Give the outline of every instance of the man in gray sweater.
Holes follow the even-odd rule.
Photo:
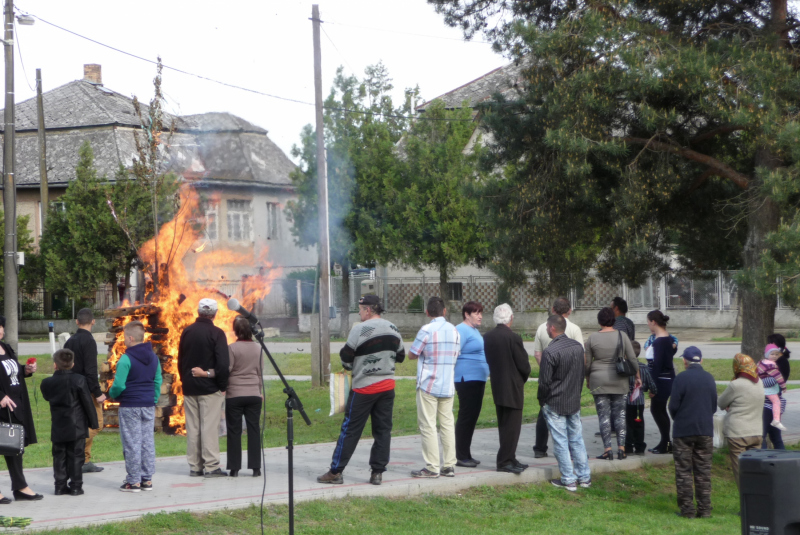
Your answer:
[[[339,353],[343,367],[353,372],[352,387],[345,408],[345,415],[329,471],[316,479],[320,483],[343,484],[342,474],[356,447],[367,420],[371,418],[373,442],[370,458],[371,474],[370,483],[380,485],[389,460],[395,380],[395,363],[403,362],[405,354],[402,338],[396,326],[379,316],[384,312],[376,295],[365,295],[359,301],[359,315],[362,322],[352,328],[346,344]]]

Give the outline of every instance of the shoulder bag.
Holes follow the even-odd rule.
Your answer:
[[[631,363],[627,359],[625,354],[621,331],[618,331],[617,357],[616,364],[616,371],[619,376],[629,377],[634,376],[636,372]]]
[[[25,431],[22,425],[12,423],[0,422],[0,455],[7,456],[12,456],[21,455],[24,451],[24,439]],[[11,412],[8,408],[9,422],[11,422]]]

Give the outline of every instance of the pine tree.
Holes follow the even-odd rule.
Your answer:
[[[757,357],[774,327],[777,274],[787,275],[786,297],[799,295],[797,251],[800,240],[799,198],[800,22],[785,0],[759,1],[667,0],[645,1],[552,2],[543,0],[429,0],[451,25],[461,26],[467,37],[483,32],[501,49],[525,64],[518,99],[499,99],[484,110],[492,138],[487,166],[502,167],[505,180],[491,184],[493,223],[498,230],[496,254],[505,267],[584,271],[595,265],[605,280],[639,282],[647,275],[669,270],[669,255],[678,254],[683,264],[694,269],[742,268],[743,352]]]

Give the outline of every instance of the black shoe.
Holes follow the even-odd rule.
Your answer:
[[[618,449],[617,458],[619,460],[623,460],[627,458],[627,454],[625,450],[621,449],[619,451]]]
[[[519,475],[523,473],[524,469],[517,466],[512,463],[509,463],[505,465],[497,468],[497,472],[505,472],[514,474]]]
[[[374,471],[371,474],[369,482],[370,483],[374,485],[381,485],[382,481],[382,472],[378,472]]]
[[[231,477],[238,477],[238,470],[230,470],[229,475]]]
[[[476,463],[471,459],[467,459],[469,460],[458,460],[456,464],[456,466],[469,468],[473,468],[477,467],[477,463]]]
[[[81,471],[82,469],[82,473],[93,473],[100,472],[104,470],[104,468],[96,465],[92,462],[90,462],[83,465]]]
[[[541,451],[534,449],[534,458],[538,459],[540,458],[544,458],[548,457],[548,456],[547,452]]]
[[[603,434],[599,431],[597,432],[596,432],[594,436],[599,437],[603,436],[601,435]]]
[[[513,461],[514,466],[515,466],[524,470],[525,469],[526,469],[530,466],[527,464],[522,463],[517,460],[515,460],[516,461]]]
[[[649,450],[648,451],[653,454],[659,455],[672,453],[671,450],[666,447],[657,447]]]
[[[204,473],[201,469],[201,471],[196,471],[190,470],[190,477],[203,477]]]
[[[259,469],[254,469],[253,472],[252,477],[261,477],[261,470]]]
[[[0,498],[0,504],[4,505],[13,503],[12,502],[12,500],[6,497],[2,497],[4,498]]]
[[[73,487],[69,489],[69,495],[73,496],[77,496],[85,494],[82,488],[83,487]]]
[[[477,465],[481,464],[481,461],[477,460],[473,458],[470,458],[469,460]]]
[[[62,495],[66,495],[70,494],[70,489],[68,486],[64,485],[65,486],[57,486],[56,485],[54,494],[57,496]]]
[[[596,457],[596,459],[603,460],[613,460],[614,456],[611,450],[607,450],[609,451],[606,451],[602,454]]]
[[[228,473],[218,468],[218,469],[214,470],[210,472],[205,472],[203,477],[206,478],[214,478],[227,477]]]
[[[43,495],[36,493],[32,495],[24,493],[20,491],[15,490],[13,493],[14,499],[17,501],[35,501],[43,499]]]
[[[153,487],[152,480],[141,480],[140,485],[141,490],[144,491],[152,491]]]

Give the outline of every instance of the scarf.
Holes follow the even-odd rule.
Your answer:
[[[745,378],[754,383],[758,383],[758,377],[757,368],[755,363],[750,356],[738,352],[734,357],[733,364],[734,379],[739,378]]]

